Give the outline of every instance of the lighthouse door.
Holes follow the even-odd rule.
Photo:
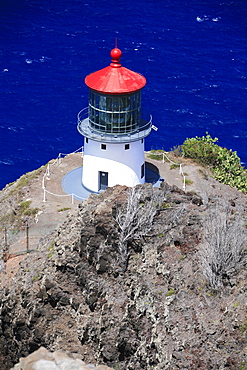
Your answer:
[[[108,172],[101,172],[100,170],[99,175],[100,184],[99,189],[101,190],[105,190],[108,186]]]

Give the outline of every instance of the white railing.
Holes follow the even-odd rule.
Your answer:
[[[45,202],[47,201],[46,194],[48,194],[59,197],[71,197],[72,199],[72,204],[74,204],[74,199],[77,198],[83,200],[85,199],[81,197],[74,193],[66,194],[56,194],[47,190],[46,187],[46,180],[50,180],[51,171],[50,170],[51,166],[53,166],[56,164],[61,164],[61,159],[66,156],[77,153],[81,151],[81,155],[83,158],[84,148],[83,146],[71,153],[66,154],[64,153],[59,153],[59,155],[57,157],[52,163],[48,162],[46,170],[44,175],[43,176],[42,180],[43,198],[43,202]]]
[[[129,132],[125,126],[126,132],[116,132],[108,131],[105,125],[91,121],[88,115],[88,106],[78,113],[78,123],[77,128],[80,134],[87,137],[97,141],[102,141],[106,142],[113,143],[129,142],[138,140],[148,136],[152,128],[152,116],[148,113],[142,110],[142,115],[140,124],[135,127],[131,125],[129,126],[130,130]]]
[[[161,155],[163,156],[162,159],[163,164],[165,162],[165,158],[171,163],[177,166],[179,166],[179,172],[182,177],[183,177],[183,188],[184,192],[186,189],[186,178],[184,174],[182,166],[184,165],[181,163],[177,163],[172,161],[167,155],[168,152],[163,152],[161,153],[154,153],[155,157],[157,155]],[[152,154],[151,152],[150,154]]]
[[[80,152],[81,150],[81,155],[83,158],[84,148],[83,146],[71,153],[66,154],[64,153],[60,153],[57,157],[52,163],[48,162],[47,167],[42,179],[43,201],[44,202],[48,201],[47,200],[46,194],[49,194],[58,197],[71,197],[71,201],[73,205],[74,203],[74,199],[78,199],[83,200],[86,198],[83,198],[74,193],[64,194],[56,194],[46,189],[46,180],[50,180],[51,172],[51,167],[57,164],[61,164],[61,161],[63,157]],[[184,165],[181,163],[177,163],[172,161],[167,155],[168,152],[163,152],[161,153],[155,153],[155,155],[162,155],[162,160],[163,164],[165,162],[165,158],[172,164],[179,166],[179,172],[182,177],[183,177],[183,189],[185,192],[186,188],[186,178],[184,174],[182,166]]]

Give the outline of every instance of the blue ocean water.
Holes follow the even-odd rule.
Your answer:
[[[160,148],[168,150],[183,142],[185,138],[203,134],[207,131],[213,136],[219,137],[219,144],[237,152],[243,163],[247,164],[246,142],[247,138],[246,113],[247,109],[247,2],[243,0],[211,0],[206,1],[190,0],[120,0],[116,1],[108,0],[0,0],[0,189],[26,172],[36,168],[57,156],[59,152],[68,153],[82,146],[82,138],[76,130],[76,117],[78,112],[87,105],[87,89],[84,83],[84,76],[110,64],[109,54],[118,36],[118,45],[123,53],[121,61],[124,66],[141,73],[147,78],[147,85],[143,92],[143,107],[152,114],[154,125],[160,128],[146,139],[146,150]]]

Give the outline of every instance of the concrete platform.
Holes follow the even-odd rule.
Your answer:
[[[63,177],[62,182],[62,187],[65,193],[66,193],[72,196],[73,195],[75,199],[81,201],[87,198],[92,192],[88,191],[82,184],[82,166],[81,166],[77,168],[76,168],[69,172]]]
[[[81,167],[76,168],[69,172],[63,177],[62,182],[62,187],[65,193],[66,193],[74,197],[74,199],[81,201],[87,198],[92,192],[87,189],[83,186],[81,181],[82,177],[83,166],[79,166]],[[158,173],[153,171],[149,168],[146,167],[145,170],[146,177],[145,182],[152,183],[154,187],[159,187],[160,185],[164,180]]]

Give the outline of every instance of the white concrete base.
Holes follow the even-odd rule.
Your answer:
[[[82,172],[84,171],[84,166],[83,166],[76,168],[69,172],[63,177],[62,182],[62,187],[65,193],[69,194],[72,197],[77,200],[82,201],[88,197],[92,192],[85,188],[82,184],[81,180],[82,176]],[[151,183],[154,187],[159,187],[164,180],[165,179],[161,178],[159,174],[147,168],[145,169],[146,177],[145,182]]]
[[[144,147],[144,140],[140,140],[128,143],[121,143],[115,144],[98,142],[90,139],[85,139],[84,146],[83,168],[82,181],[82,185],[94,192],[98,192],[100,189],[104,189],[104,186],[125,185],[131,187],[145,182]]]

